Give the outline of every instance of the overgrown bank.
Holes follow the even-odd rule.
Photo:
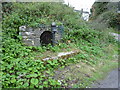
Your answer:
[[[120,13],[118,13],[119,7],[119,2],[99,2],[99,0],[95,2],[92,7],[91,12],[92,13],[90,17],[90,21],[92,28],[105,31],[107,28],[113,28],[115,29],[111,32],[118,32],[116,33],[120,32],[120,30],[117,29],[120,28],[119,25],[120,27]]]
[[[73,8],[67,6],[62,4],[63,3],[3,3],[3,20],[2,24],[3,28],[2,49],[2,62],[1,60],[2,68],[2,88],[32,88],[53,87],[69,87],[69,83],[66,82],[69,81],[73,81],[70,79],[61,81],[54,78],[54,71],[59,67],[64,67],[71,63],[76,63],[80,62],[80,64],[85,63],[86,65],[90,65],[90,67],[95,66],[96,66],[102,62],[109,62],[114,59],[113,55],[117,53],[117,44],[116,40],[106,32],[102,32],[89,28],[85,22],[81,20],[79,15],[78,13],[73,11]],[[64,43],[60,43],[54,47],[50,45],[41,47],[26,46],[21,42],[21,38],[18,34],[19,30],[18,31],[20,25],[26,25],[34,27],[38,26],[40,24],[49,24],[54,21],[57,22],[58,25],[63,23],[65,27],[65,35],[63,39]],[[76,49],[80,50],[80,54],[77,55],[73,57],[66,59],[61,59],[50,61],[44,62],[40,59],[46,52],[55,53],[63,51],[69,51],[73,50]],[[86,87],[83,84],[84,79],[83,78],[79,78],[80,82],[76,82],[80,84],[76,87]],[[78,75],[83,77],[82,74]],[[36,57],[39,56],[41,57]],[[84,69],[83,72],[85,71]]]

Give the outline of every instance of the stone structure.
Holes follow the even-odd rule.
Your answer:
[[[54,37],[54,42],[57,43],[58,43],[59,39],[60,41],[62,37],[61,29],[57,27],[55,28],[57,29],[56,32],[54,32],[51,30],[51,26],[45,26],[33,28],[31,27],[22,26],[20,27],[19,28],[19,35],[23,36],[22,37],[23,43],[25,43],[25,45],[31,46],[35,46],[46,45],[50,43],[52,44],[53,43],[53,39]]]

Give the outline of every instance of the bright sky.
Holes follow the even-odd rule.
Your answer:
[[[96,0],[64,0],[67,5],[69,1],[69,3],[73,8],[74,6],[76,10],[81,10],[83,7],[84,11],[89,11],[91,7],[95,1]]]

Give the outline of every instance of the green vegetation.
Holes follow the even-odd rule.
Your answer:
[[[95,24],[93,26],[93,28],[98,29],[100,30],[101,28],[104,29],[112,27],[113,28],[118,29],[118,27],[120,23],[120,14],[117,13],[118,9],[118,2],[95,2],[93,5],[93,6],[91,10],[92,14],[91,15],[90,21],[91,19],[91,24]],[[96,27],[95,26],[99,25],[100,26]]]
[[[73,8],[67,6],[62,4],[63,3],[3,3],[3,18],[2,25],[3,31],[2,36],[2,59],[1,63],[2,67],[2,73],[1,71],[2,77],[2,88],[33,88],[54,87],[69,87],[69,85],[66,80],[65,81],[64,79],[62,84],[58,81],[59,80],[54,78],[55,73],[53,72],[59,68],[60,67],[64,68],[72,63],[84,63],[87,65],[93,66],[97,66],[100,62],[108,62],[113,59],[115,59],[111,56],[117,53],[117,41],[111,36],[107,33],[107,31],[102,32],[89,28],[85,22],[81,20],[79,15],[78,13],[73,11]],[[56,24],[62,24],[63,22],[65,29],[65,35],[63,39],[64,43],[60,43],[54,47],[50,46],[52,45],[35,47],[31,46],[25,46],[21,41],[22,37],[18,35],[19,31],[19,27],[23,25],[34,26],[32,27],[37,26],[40,24],[45,24],[47,25],[54,21],[58,23]],[[47,62],[42,61],[42,57],[48,57],[43,55],[47,54],[49,52],[55,55],[55,53],[62,51],[69,51],[74,50],[76,49],[81,50],[79,54],[72,57],[65,59],[52,60],[45,61]],[[79,82],[79,85],[76,87],[85,87],[82,82]],[[82,81],[85,78],[81,78]],[[70,81],[71,79],[67,80]]]

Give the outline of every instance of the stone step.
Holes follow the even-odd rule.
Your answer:
[[[62,52],[58,53],[58,55],[53,57],[49,57],[42,59],[44,61],[53,60],[62,58],[60,59],[66,59],[70,57],[80,53],[80,51],[71,51],[69,52]]]

